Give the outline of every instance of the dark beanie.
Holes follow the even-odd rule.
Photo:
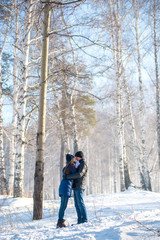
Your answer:
[[[74,158],[74,156],[70,154],[66,154],[66,160],[67,162],[72,161],[70,160]]]
[[[77,153],[76,151],[75,157],[85,158],[84,157],[84,155],[82,151],[78,151]]]

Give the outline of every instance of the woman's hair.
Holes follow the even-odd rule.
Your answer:
[[[69,166],[70,168],[70,166],[75,167],[74,163],[68,162],[68,163],[65,168],[64,171],[64,175],[67,174],[71,173],[70,172]]]

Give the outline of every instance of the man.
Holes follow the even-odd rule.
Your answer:
[[[83,198],[83,193],[85,189],[87,173],[87,167],[86,163],[84,159],[84,155],[82,151],[78,151],[75,155],[76,159],[79,163],[78,167],[77,168],[77,172],[72,174],[65,175],[64,178],[64,179],[73,180],[73,186],[72,186],[74,193],[74,201],[77,214],[78,218],[78,224],[80,224],[86,222],[87,222],[87,214],[86,209]]]

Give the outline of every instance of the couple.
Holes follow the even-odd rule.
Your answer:
[[[60,184],[59,191],[59,195],[61,198],[61,203],[59,211],[59,216],[57,224],[57,228],[66,227],[64,216],[65,209],[67,208],[67,205],[69,197],[71,197],[72,188],[73,188],[74,196],[74,202],[78,218],[78,222],[76,223],[80,224],[86,222],[87,222],[87,215],[85,206],[83,198],[83,193],[85,188],[87,172],[87,167],[86,163],[84,159],[84,155],[82,151],[78,151],[75,155],[75,157],[74,156],[70,154],[66,154],[66,165],[63,170],[63,178]],[[77,162],[75,162],[75,158],[76,158]]]

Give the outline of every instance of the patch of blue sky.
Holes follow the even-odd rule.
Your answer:
[[[3,109],[2,107],[3,120],[4,126],[5,126],[9,125],[12,121],[13,113],[13,109],[12,102],[7,99],[9,98],[4,97],[3,100]]]

